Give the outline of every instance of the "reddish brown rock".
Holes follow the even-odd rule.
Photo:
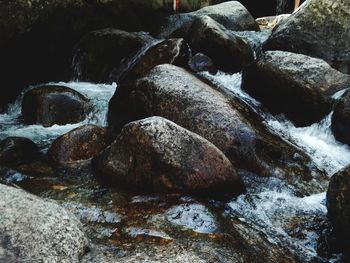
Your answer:
[[[56,163],[62,164],[67,163],[83,160],[87,160],[99,154],[110,142],[108,134],[106,129],[93,125],[84,125],[69,132],[61,136],[54,141],[49,150],[48,156]]]

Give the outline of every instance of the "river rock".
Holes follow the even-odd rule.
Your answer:
[[[161,28],[159,36],[162,37],[166,37],[170,36],[175,37],[186,37],[188,30],[191,28],[193,21],[202,16],[208,16],[230,30],[239,31],[251,30],[254,31],[259,31],[259,26],[246,8],[240,3],[236,1],[229,1],[220,4],[208,6],[196,11],[188,13],[171,15],[166,19]]]
[[[77,47],[77,52],[75,56],[75,62],[76,74],[79,80],[95,82],[105,82],[109,81],[111,72],[116,68],[118,68],[123,60],[127,59],[135,54],[143,47],[155,40],[145,33],[140,32],[138,33],[131,33],[121,30],[108,28],[91,32],[84,36],[78,44]]]
[[[217,73],[217,69],[212,59],[204,54],[200,53],[198,53],[196,54],[190,58],[189,62],[189,66],[192,71],[197,72],[207,71],[213,74]]]
[[[348,10],[350,10],[350,2],[347,0],[340,0],[336,1],[330,0],[309,0],[303,4],[299,10],[283,21],[279,24],[266,44],[264,49],[271,50],[283,50],[307,55],[314,57],[321,58],[337,69],[345,73],[350,73],[350,16]]]
[[[119,182],[133,186],[144,190],[149,189],[155,191],[186,191],[228,191],[234,194],[238,194],[244,192],[244,186],[241,180],[237,175],[235,169],[225,155],[211,143],[205,139],[181,127],[170,121],[160,117],[153,117],[142,120],[133,122],[125,126],[114,142],[100,155],[96,161],[97,167],[97,172],[108,177],[115,182]]]
[[[24,262],[28,263],[45,262],[78,262],[82,257],[88,248],[88,240],[83,231],[80,222],[70,213],[55,203],[41,199],[22,190],[0,184],[0,218],[1,222],[0,227],[0,262]]]
[[[215,62],[218,67],[225,71],[231,72],[235,72],[239,71],[254,60],[254,56],[253,51],[249,44],[240,37],[227,29],[208,16],[202,16],[193,22],[192,26],[189,32],[189,43],[194,52],[201,52],[211,57]]]
[[[106,127],[105,129],[94,125],[84,125],[73,130],[57,138],[52,144],[49,150],[48,154],[51,160],[55,163],[60,164],[71,163],[77,161],[83,160],[87,160],[98,155],[102,150],[108,146],[110,142]]]
[[[169,15],[172,11],[172,0],[168,1],[168,7],[161,1],[125,0],[31,0],[12,0],[1,3],[0,8],[0,69],[2,73],[0,77],[1,88],[0,105],[4,110],[7,103],[14,100],[21,92],[25,88],[32,84],[73,80],[72,71],[72,51],[81,38],[90,31],[106,28],[117,28],[128,31],[141,31],[150,32],[155,28],[159,28],[160,21],[165,15]],[[158,6],[153,3],[159,2]],[[21,76],[15,78],[12,76]]]
[[[29,90],[25,93],[22,102],[22,116],[26,124],[41,124],[45,126],[51,126],[55,124],[62,125],[72,123],[78,123],[84,119],[89,111],[89,104],[88,99],[78,92],[63,86],[43,86]]]
[[[127,60],[126,65],[122,66],[116,76],[113,76],[113,81],[121,81],[132,80],[143,76],[150,70],[154,67],[160,64],[172,64],[183,67],[187,66],[189,57],[189,45],[183,40],[185,39],[171,39],[165,40],[147,49],[143,53],[145,54],[137,54],[136,57],[132,57],[131,60]]]
[[[172,65],[159,65],[152,70],[143,78],[130,85],[123,85],[119,87],[109,103],[108,122],[112,133],[116,136],[121,130],[124,125],[132,121],[154,116],[162,116],[203,137],[220,149],[229,159],[235,167],[254,172],[262,176],[275,176],[286,180],[304,192],[313,191],[324,189],[325,185],[324,177],[309,158],[300,150],[287,143],[277,136],[272,134],[261,124],[263,120],[249,111],[246,105],[237,101],[231,101],[231,99],[200,80],[185,70]],[[309,188],[309,184],[314,186]]]
[[[338,172],[332,176],[329,186],[327,194],[327,200],[328,216],[332,223],[337,237],[342,245],[346,248],[350,247],[350,242],[349,238],[350,232],[350,166]]]
[[[349,135],[350,129],[350,93],[348,90],[336,103],[334,108],[334,112],[332,116],[332,121],[331,128],[333,133],[337,140],[338,140],[349,145],[350,145],[350,133]],[[350,83],[349,81],[348,87],[350,87]]]
[[[7,166],[14,166],[22,164],[29,163],[35,160],[40,155],[39,150],[35,143],[29,139],[21,137],[8,137],[0,142],[0,164]]]
[[[323,60],[306,56],[301,54],[279,51],[267,51],[259,59],[244,69],[243,73],[242,88],[255,98],[260,101],[274,114],[283,113],[298,126],[306,126],[319,121],[331,110],[332,95],[350,85],[350,76],[342,73],[332,68]]]

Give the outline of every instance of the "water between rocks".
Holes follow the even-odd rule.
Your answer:
[[[155,230],[143,230],[150,221],[154,222],[161,217],[169,223],[201,233],[214,233],[218,231],[214,218],[206,207],[198,203],[189,197],[176,196],[174,202],[159,196],[137,196],[118,192],[118,190],[97,184],[93,178],[88,175],[82,179],[77,179],[77,174],[71,175],[69,171],[65,171],[65,177],[61,178],[38,179],[37,183],[22,186],[42,196],[56,199],[68,209],[74,212],[87,226],[89,235],[99,241],[112,238],[116,241],[120,235],[132,238],[139,233],[156,233],[165,240],[172,239],[165,233],[159,233]],[[280,245],[297,254],[307,262],[317,256],[317,241],[320,235],[313,226],[326,217],[325,192],[305,197],[296,196],[289,186],[277,179],[269,178],[244,179],[257,181],[248,190],[247,194],[237,197],[224,205],[224,214],[237,220],[247,223],[252,227],[265,234],[271,243]],[[45,127],[38,125],[24,125],[21,121],[21,97],[11,105],[6,113],[0,115],[0,140],[10,136],[22,136],[31,139],[39,145],[44,153],[55,138],[83,124],[91,123],[106,127],[106,118],[108,103],[116,88],[116,84],[96,84],[77,82],[66,83],[60,82],[48,84],[67,86],[83,94],[91,100],[94,110],[83,122],[71,125]],[[330,130],[331,114],[319,123],[303,128],[297,128],[282,116],[276,118],[265,113],[263,117],[270,130],[299,147],[309,154],[318,167],[327,171],[329,175],[350,164],[350,148],[336,141]],[[201,75],[224,87],[235,96],[248,103],[251,107],[258,108],[260,104],[240,89],[241,74],[228,74],[220,72],[213,76],[206,72]],[[150,208],[142,209],[150,203],[157,203],[157,212],[162,211],[162,215],[152,215],[150,220]],[[139,205],[138,212],[134,212],[130,215],[130,206]],[[17,173],[13,173],[16,182],[24,179]],[[45,181],[45,188],[41,185]],[[123,224],[123,218],[127,218]],[[300,227],[294,227],[301,223]]]

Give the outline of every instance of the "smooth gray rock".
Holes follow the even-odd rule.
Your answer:
[[[272,35],[265,45],[265,50],[281,50],[299,53],[323,59],[337,69],[345,73],[350,73],[350,12],[350,1],[346,0],[307,0],[298,11],[293,13],[290,17],[282,21],[275,29]]]
[[[52,202],[44,200],[22,190],[0,184],[0,253],[0,262],[32,263],[43,262],[56,262],[65,263],[78,262],[82,257],[88,248],[89,242],[82,229],[82,225],[75,217],[60,206]]]
[[[243,70],[242,87],[245,90],[256,99],[260,101],[274,114],[284,113],[287,117],[299,126],[306,126],[319,121],[329,113],[331,109],[332,100],[331,96],[337,92],[350,86],[350,76],[342,73],[332,68],[329,64],[322,60],[304,55],[281,51],[267,51],[256,61]]]
[[[160,37],[166,37],[170,36],[177,37],[185,37],[188,31],[192,25],[193,21],[202,16],[208,16],[230,30],[239,31],[244,31],[248,30],[259,31],[258,25],[252,16],[246,8],[240,3],[236,1],[229,1],[223,3],[202,8],[202,9],[190,13],[178,14],[172,15],[168,17],[162,26],[160,32]]]

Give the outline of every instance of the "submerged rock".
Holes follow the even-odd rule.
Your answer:
[[[111,72],[116,68],[118,68],[123,60],[127,59],[137,53],[141,48],[154,41],[154,39],[145,33],[131,33],[116,29],[109,28],[90,32],[81,39],[77,46],[77,52],[75,56],[75,61],[76,74],[79,80],[98,82],[104,82],[109,81]]]
[[[87,160],[96,156],[105,148],[109,145],[110,141],[107,130],[106,128],[102,128],[94,125],[83,125],[57,138],[52,144],[49,150],[48,154],[51,160],[58,164],[72,163],[73,162],[83,160]]]
[[[306,126],[319,121],[323,118],[330,112],[332,100],[331,96],[335,93],[350,86],[350,76],[337,71],[329,66],[325,61],[299,54],[280,51],[267,51],[256,61],[243,70],[242,88],[256,99],[260,101],[274,114],[284,113],[287,117],[299,126]]]
[[[88,240],[83,231],[80,223],[73,215],[65,210],[57,204],[47,201],[18,189],[6,186],[0,184],[0,222],[0,262],[24,262],[28,263],[45,262],[78,262],[82,257],[88,248]]]
[[[160,117],[153,117],[142,120],[133,122],[125,126],[114,142],[99,156],[95,162],[97,172],[100,177],[106,177],[118,183],[123,183],[140,189],[163,192],[170,191],[183,191],[187,192],[204,191],[208,192],[223,191],[234,194],[238,194],[244,192],[244,187],[241,180],[237,175],[235,169],[222,152],[211,143],[198,135],[191,132],[179,126],[172,122]]]
[[[314,57],[321,58],[337,69],[345,73],[350,73],[350,29],[349,25],[350,21],[350,16],[348,10],[350,10],[350,2],[347,0],[340,0],[336,1],[330,0],[309,0],[303,4],[301,8],[279,24],[266,44],[264,49],[271,50],[283,50],[307,55]]]
[[[60,86],[42,86],[30,90],[25,93],[22,102],[22,116],[26,124],[41,124],[44,126],[51,126],[55,124],[62,125],[72,123],[78,123],[84,119],[89,111],[90,106],[87,98],[78,92],[66,87]]]
[[[162,116],[191,131],[198,134],[214,144],[228,157],[235,167],[251,171],[262,176],[275,176],[288,181],[304,193],[317,192],[325,186],[325,177],[315,166],[308,156],[300,150],[270,132],[261,124],[263,120],[249,110],[245,104],[232,100],[180,67],[169,65],[159,65],[152,70],[144,78],[137,80],[134,84],[121,86],[117,90],[110,102],[108,116],[108,120],[111,131],[115,136],[119,133],[124,125],[132,121],[141,119],[151,116]]]
[[[214,74],[217,72],[217,68],[211,58],[202,53],[198,53],[196,54],[190,58],[189,62],[189,66],[192,71],[197,72],[207,71],[213,74]]]
[[[350,236],[350,166],[338,172],[332,176],[329,186],[327,194],[327,200],[328,216],[332,223],[335,231],[335,233],[341,244],[346,251],[350,245],[349,234]]]
[[[336,103],[334,108],[334,112],[332,116],[332,121],[331,128],[334,135],[336,139],[340,141],[349,145],[350,145],[350,91],[347,91]],[[349,80],[348,87],[349,88],[350,86],[350,82]]]
[[[240,3],[236,1],[229,1],[223,3],[206,7],[194,12],[181,14],[177,14],[169,16],[164,23],[161,28],[160,37],[166,37],[170,36],[175,37],[185,37],[193,22],[198,18],[204,16],[208,16],[230,30],[239,31],[251,30],[256,31],[260,30],[258,26],[254,19],[245,7]]]
[[[151,47],[144,52],[144,54],[138,54],[130,60],[127,60],[127,65],[121,68],[119,72],[115,78],[113,75],[113,81],[120,81],[133,80],[143,76],[150,70],[154,67],[161,64],[172,64],[183,67],[187,66],[190,51],[188,44],[183,40],[185,39],[171,39],[165,40]],[[122,75],[119,78],[118,75]]]
[[[189,43],[194,52],[201,52],[211,57],[222,71],[235,72],[239,71],[254,60],[253,50],[247,42],[224,27],[208,16],[202,16],[194,21],[189,32]]]
[[[39,150],[35,143],[29,139],[21,137],[8,137],[0,142],[0,165],[10,166],[15,166],[17,165],[29,163],[36,160],[40,156]]]

